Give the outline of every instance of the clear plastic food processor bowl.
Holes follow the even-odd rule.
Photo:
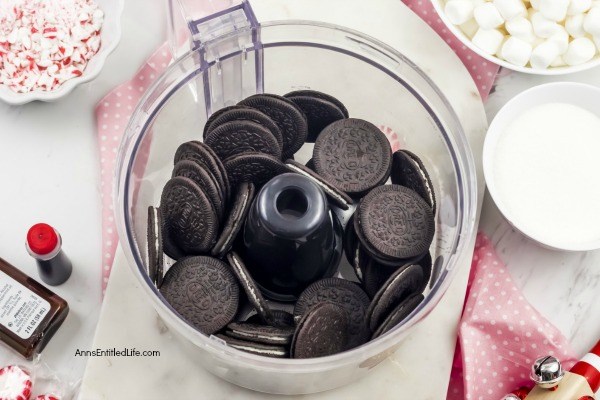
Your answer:
[[[171,0],[170,26],[172,48],[176,55],[187,49],[150,88],[134,112],[118,155],[116,201],[120,239],[131,268],[145,295],[189,355],[210,372],[240,386],[269,393],[296,394],[319,392],[354,382],[395,351],[410,332],[438,303],[452,280],[457,262],[474,227],[476,205],[475,171],[467,141],[452,107],[431,80],[415,65],[398,51],[370,37],[343,27],[305,21],[257,21],[248,3],[234,4],[218,13],[204,17],[188,6]],[[182,142],[202,139],[202,130],[209,114],[222,107],[234,104],[252,94],[264,92],[280,94],[308,87],[333,95],[346,105],[352,117],[368,120],[390,133],[394,132],[401,147],[409,149],[422,158],[433,180],[437,197],[436,234],[431,249],[434,261],[434,275],[424,302],[402,323],[383,336],[351,351],[316,359],[273,359],[241,352],[202,334],[180,317],[168,304],[146,275],[146,252],[147,206],[160,204],[161,190],[171,175],[175,150]],[[295,158],[304,164],[310,157],[312,145],[306,144]],[[344,257],[340,273],[347,278],[356,280]]]

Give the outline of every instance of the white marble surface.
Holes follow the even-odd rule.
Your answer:
[[[160,350],[161,358],[143,358],[102,357],[89,359],[80,397],[87,400],[129,398],[143,398],[158,399],[173,396],[180,398],[244,399],[277,398],[235,387],[211,375],[197,365],[160,321],[129,270],[121,252],[113,270],[94,346],[102,348],[133,346],[140,350]],[[486,123],[483,110],[474,85],[464,68],[443,41],[401,3],[395,0],[377,0],[378,7],[367,7],[363,1],[329,0],[326,5],[316,0],[278,2],[271,0],[252,1],[259,20],[290,18],[314,19],[346,25],[381,39],[400,49],[429,73],[451,100],[467,131],[472,145],[476,149],[481,149]],[[361,399],[367,397],[386,399],[439,399],[444,397],[455,344],[455,328],[462,306],[470,256],[466,253],[461,262],[461,269],[451,289],[438,307],[413,333],[403,344],[398,352],[380,365],[366,378],[357,383],[331,392],[303,397],[313,399]],[[421,52],[423,45],[436,51]],[[409,39],[419,35],[419,44]],[[336,12],[343,7],[344,13]]]

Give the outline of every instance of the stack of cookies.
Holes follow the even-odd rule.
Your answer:
[[[236,349],[264,356],[303,358],[326,356],[357,347],[384,334],[408,317],[422,301],[431,276],[432,261],[429,249],[434,237],[435,196],[432,183],[422,161],[410,151],[400,150],[393,154],[386,136],[370,122],[349,117],[346,107],[336,98],[318,91],[302,90],[285,95],[259,94],[245,99],[237,105],[221,109],[212,114],[204,127],[203,140],[184,143],[176,150],[173,174],[163,189],[160,208],[148,207],[148,277],[159,289],[163,297],[180,316],[201,332]],[[344,252],[356,275],[322,279],[307,286],[294,303],[267,301],[236,250],[238,237],[255,196],[266,182],[285,171],[301,174],[315,182],[327,196],[331,207],[352,215],[345,229]],[[295,153],[307,142],[314,143],[313,157],[305,165],[294,160]],[[166,256],[176,261],[166,272]]]

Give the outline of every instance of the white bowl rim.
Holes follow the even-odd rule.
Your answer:
[[[93,69],[87,68],[81,76],[70,79],[54,90],[50,91],[33,91],[26,93],[18,93],[0,84],[0,100],[10,105],[22,105],[34,101],[43,101],[48,102],[57,100],[68,94],[74,90],[76,86],[90,81],[96,78],[101,72],[108,57],[117,47],[121,39],[122,29],[120,21],[124,7],[125,0],[117,0],[117,18],[120,22],[116,24],[115,35],[115,40],[110,45],[105,47],[93,57],[98,60]]]
[[[455,25],[449,21],[442,7],[442,0],[431,0],[432,3],[439,17],[447,28],[466,46],[471,50],[487,60],[497,65],[514,71],[528,74],[548,76],[557,76],[580,72],[599,66],[600,66],[600,56],[596,55],[597,57],[584,64],[574,66],[552,67],[545,69],[535,69],[531,67],[521,67],[510,63],[492,55],[487,54],[473,44],[471,40]]]
[[[496,115],[490,124],[485,138],[483,150],[483,171],[487,188],[491,196],[502,215],[506,218],[507,222],[525,236],[539,244],[547,248],[555,250],[574,252],[583,251],[591,251],[600,249],[600,239],[580,245],[576,244],[567,245],[555,242],[546,242],[539,239],[526,228],[519,224],[515,219],[511,217],[511,213],[499,194],[495,185],[493,167],[494,163],[493,158],[495,154],[495,145],[504,131],[499,126],[498,120],[503,116],[508,113],[520,102],[529,97],[536,96],[541,99],[538,104],[539,105],[556,101],[539,95],[540,92],[545,92],[557,90],[588,91],[596,92],[600,100],[600,87],[587,84],[572,82],[553,82],[535,86],[521,93],[514,97],[505,104]],[[566,98],[563,102],[570,103]]]

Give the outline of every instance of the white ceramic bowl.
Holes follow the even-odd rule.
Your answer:
[[[16,93],[4,85],[0,85],[0,100],[13,105],[21,105],[35,100],[48,101],[54,101],[70,93],[79,84],[91,81],[98,76],[109,54],[115,50],[120,40],[121,34],[121,25],[120,21],[124,4],[124,0],[95,0],[104,13],[104,21],[101,32],[101,46],[97,54],[92,57],[82,75],[69,80],[54,90],[50,91],[34,91],[27,93]]]
[[[590,241],[581,241],[575,240],[568,244],[555,240],[542,239],[523,223],[514,217],[510,212],[510,208],[499,192],[495,179],[495,159],[497,146],[500,138],[505,132],[507,127],[525,111],[534,107],[550,103],[565,103],[580,107],[600,117],[600,88],[594,86],[577,83],[559,82],[537,86],[519,94],[507,103],[498,113],[490,125],[485,140],[483,152],[483,169],[487,187],[498,208],[511,225],[529,238],[546,247],[557,250],[570,251],[587,251],[600,249],[600,240]]]
[[[491,62],[506,68],[519,72],[538,75],[562,75],[584,71],[600,65],[600,56],[597,54],[595,58],[588,62],[577,66],[551,67],[547,69],[536,69],[527,66],[523,67],[517,66],[495,56],[487,54],[474,44],[468,36],[464,34],[460,28],[449,21],[444,11],[446,0],[431,0],[434,7],[440,18],[450,31],[466,46],[477,54]]]

